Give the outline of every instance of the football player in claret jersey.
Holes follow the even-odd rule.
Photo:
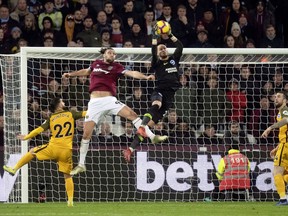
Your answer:
[[[275,205],[288,205],[288,203],[285,191],[286,189],[285,183],[288,183],[288,178],[286,170],[288,166],[288,106],[287,108],[288,97],[287,92],[281,91],[276,94],[275,99],[275,105],[279,112],[277,116],[277,122],[272,125],[265,130],[262,135],[263,138],[267,138],[268,134],[274,129],[279,128],[279,133],[278,135],[279,139],[279,143],[276,148],[271,151],[270,155],[274,160],[274,167],[273,171],[274,181],[277,191],[280,197],[279,202]]]
[[[117,100],[116,95],[116,85],[119,78],[123,75],[137,79],[154,80],[156,76],[152,75],[147,76],[137,71],[128,70],[122,65],[116,62],[115,63],[116,54],[114,49],[110,47],[105,47],[99,51],[103,55],[103,59],[98,59],[93,62],[89,68],[83,69],[69,73],[64,73],[63,77],[84,76],[90,76],[90,85],[89,89],[90,95],[90,99],[88,106],[87,114],[85,118],[83,135],[80,147],[80,156],[78,166],[75,167],[70,174],[73,175],[86,171],[85,160],[88,150],[90,140],[95,126],[99,127],[105,116],[106,115],[117,115],[131,121],[138,130],[141,120],[133,110],[129,107]],[[167,138],[167,136],[161,136],[153,134],[147,126],[146,130],[149,137],[153,143],[161,142]]]
[[[164,44],[158,44],[157,37],[158,37],[156,27],[154,27],[152,41],[152,63],[151,68],[155,71],[156,83],[156,87],[151,95],[151,99],[152,105],[146,114],[145,113],[141,125],[137,131],[138,137],[136,136],[133,141],[130,147],[122,152],[126,161],[129,162],[132,154],[135,149],[139,143],[143,140],[143,138],[147,137],[146,130],[148,123],[150,127],[153,127],[158,121],[162,119],[164,114],[171,108],[174,106],[174,100],[175,92],[181,87],[180,80],[179,62],[182,55],[183,48],[183,44],[170,31],[167,35],[174,44],[175,44],[176,48],[173,54],[169,56],[167,48]]]
[[[64,102],[59,98],[53,98],[50,103],[50,110],[52,113],[50,117],[43,124],[32,131],[27,135],[18,135],[17,138],[23,140],[28,140],[36,136],[42,132],[46,130],[50,129],[51,135],[50,140],[48,144],[41,145],[33,148],[22,157],[17,163],[14,167],[9,167],[4,164],[4,170],[8,172],[14,176],[18,169],[19,169],[26,164],[36,157],[39,160],[53,160],[57,162],[59,171],[63,173],[65,180],[65,184],[68,200],[68,206],[73,206],[74,186],[73,180],[70,174],[73,167],[72,154],[72,144],[74,133],[74,128],[75,120],[82,118],[86,115],[86,111],[79,112],[66,110]]]

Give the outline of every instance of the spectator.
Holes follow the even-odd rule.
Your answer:
[[[281,68],[277,68],[276,67],[275,72],[272,78],[273,79],[272,82],[272,87],[274,92],[278,92],[283,90],[284,88],[284,80],[283,73]]]
[[[117,47],[121,47],[123,46],[124,36],[123,38],[123,33],[121,27],[121,22],[120,18],[117,17],[113,17],[111,21],[112,23],[111,25],[112,27],[111,40],[113,44]]]
[[[22,35],[21,37],[25,39],[28,43],[29,46],[37,46],[40,44],[39,37],[40,36],[39,32],[37,28],[37,23],[36,23],[34,15],[28,14],[27,14],[24,19],[24,25],[21,30],[22,30]]]
[[[209,42],[208,38],[208,34],[207,30],[201,30],[197,32],[197,38],[196,42],[189,46],[187,47],[202,48],[214,48],[214,46]]]
[[[189,126],[189,124],[182,118],[180,118],[175,131],[173,131],[169,134],[171,137],[175,137],[175,141],[171,141],[173,140],[170,138],[169,139],[170,143],[174,143],[180,145],[180,144],[185,145],[191,145],[196,144],[196,139],[195,134],[191,129]]]
[[[241,34],[241,30],[239,24],[237,22],[233,22],[235,23],[232,23],[231,31],[231,35],[233,36],[235,42],[234,47],[237,48],[243,48],[245,43],[245,38],[243,38]]]
[[[179,5],[177,8],[177,15],[176,19],[171,22],[171,26],[172,32],[182,43],[185,48],[187,46],[189,41],[189,37],[193,34],[193,27],[187,17],[187,11],[185,6],[183,5]]]
[[[9,52],[8,45],[5,40],[4,37],[4,31],[0,26],[0,54],[8,54]]]
[[[62,22],[63,24],[65,20],[63,19],[66,18],[67,15],[73,12],[72,8],[71,7],[73,5],[70,5],[70,8],[66,5],[69,4],[63,0],[54,0],[54,7],[56,10],[61,12],[62,16]]]
[[[31,0],[26,3],[28,3],[28,7],[29,11],[30,12],[34,15],[36,20],[38,19],[39,15],[40,14],[42,9],[43,9],[42,2],[38,0],[35,0],[31,1]]]
[[[53,29],[54,29],[60,32],[63,20],[63,16],[61,12],[56,10],[54,7],[54,1],[52,0],[45,0],[44,7],[44,11],[39,15],[38,22],[38,26],[40,30],[43,30],[43,18],[48,16],[49,17],[51,18],[53,25]]]
[[[282,39],[276,35],[275,27],[272,25],[268,25],[267,24],[265,33],[266,37],[265,35],[263,39],[262,39],[260,44],[260,48],[284,48],[284,44]]]
[[[17,53],[17,50],[18,42],[21,36],[22,32],[20,28],[16,26],[14,27],[13,27],[11,31],[11,34],[7,39],[5,43],[8,44],[4,46],[7,47],[8,51],[8,53]]]
[[[100,132],[97,137],[99,141],[99,145],[114,145],[118,143],[119,143],[119,137],[115,136],[112,132],[111,129],[111,125],[107,122],[102,122],[100,126]]]
[[[166,21],[167,22],[171,25],[173,21],[172,10],[171,5],[167,3],[166,2],[163,6],[163,8],[162,13],[160,17],[156,18],[157,21],[162,20]]]
[[[238,80],[234,79],[231,79],[229,83],[229,89],[226,94],[227,100],[231,102],[232,105],[231,116],[228,117],[229,121],[233,121],[242,122],[244,121],[244,118],[245,110],[247,106],[247,99],[246,94],[245,94],[240,91],[239,84]]]
[[[159,121],[156,125],[155,123],[153,130],[156,135],[162,135],[160,136],[168,135],[167,126],[163,121]]]
[[[268,10],[267,9],[264,0],[258,0],[256,3],[256,7],[253,9],[249,11],[249,16],[248,14],[249,19],[248,22],[250,23],[252,27],[255,31],[255,35],[254,40],[255,38],[256,47],[260,47],[260,43],[261,41],[265,36],[266,29],[268,25],[272,25],[275,26],[275,18],[272,12]]]
[[[222,142],[224,141],[216,136],[216,131],[213,125],[209,125],[209,124],[204,126],[204,131],[197,139],[197,144],[202,145],[216,145],[224,143]]]
[[[241,6],[240,0],[232,0],[232,3],[230,8],[229,6],[223,14],[222,13],[221,19],[221,23],[224,28],[224,35],[230,34],[228,33],[230,32],[232,25],[232,23],[236,22],[237,23],[240,15],[243,10]]]
[[[131,41],[133,45],[133,47],[144,47],[148,45],[148,39],[147,35],[145,35],[142,31],[139,23],[134,22],[132,26],[132,30],[131,33],[127,34],[125,37],[125,39],[127,39]]]
[[[75,10],[74,15],[74,23],[75,21],[74,31],[75,33],[74,34],[76,35],[84,30],[83,19],[84,18],[80,10]]]
[[[101,39],[101,47],[114,47],[114,45],[111,40],[111,34],[109,30],[107,29],[103,29],[100,35]]]
[[[219,126],[223,126],[224,122],[225,124],[226,115],[230,110],[231,109],[231,105],[227,100],[224,91],[218,88],[218,81],[214,78],[212,78],[207,81],[207,86],[209,86],[202,89],[201,88],[201,92],[199,95],[199,114],[203,119],[204,124],[207,125],[213,125],[216,130],[220,130]]]
[[[187,14],[188,24],[189,22],[192,28],[192,29],[196,29],[196,25],[202,18],[204,10],[200,4],[198,4],[198,0],[187,0],[186,6],[187,10]]]
[[[75,83],[71,79],[71,84],[69,92],[69,97],[73,106],[82,107],[87,106],[90,98],[89,91],[89,81],[87,77],[85,76],[78,76]]]
[[[253,109],[258,105],[255,101],[259,101],[260,97],[260,85],[259,81],[255,78],[254,74],[252,74],[249,65],[242,65],[240,71],[239,83],[241,92],[246,95],[247,99],[247,105],[246,116],[248,119],[247,119],[248,121],[251,114]]]
[[[163,121],[165,122],[169,131],[169,133],[171,133],[176,130],[176,127],[180,120],[177,114],[176,110],[171,108],[168,112],[167,116],[166,116]]]
[[[110,23],[107,22],[107,16],[105,12],[105,11],[102,10],[98,12],[97,17],[97,22],[95,26],[96,31],[100,34],[101,34],[101,33],[104,29],[110,31],[111,33],[112,29]]]
[[[121,144],[125,144],[130,143],[132,142],[135,135],[134,132],[134,127],[131,121],[129,121],[125,120],[122,124],[122,126],[124,129],[124,134],[123,134],[119,136],[120,142]]]
[[[236,121],[231,121],[228,126],[228,130],[224,133],[224,138],[223,136],[224,142],[224,144],[227,146],[236,145],[240,146],[239,145],[247,146],[245,145],[249,144],[249,141],[245,132],[240,128],[240,124]]]
[[[76,36],[76,34],[74,30],[75,29],[75,25],[74,16],[71,14],[70,14],[65,17],[64,26],[64,32],[66,36],[66,39],[67,43],[68,43],[75,40]]]
[[[224,200],[246,200],[243,197],[239,196],[239,191],[244,191],[246,194],[250,188],[250,179],[249,175],[250,169],[250,163],[248,158],[239,151],[239,147],[236,145],[231,145],[229,152],[228,150],[228,155],[224,156],[220,161],[218,165],[216,176],[220,182],[219,191],[226,195]],[[236,197],[234,197],[234,193]]]
[[[136,113],[137,115],[142,116],[145,114],[148,108],[147,98],[143,91],[143,89],[139,86],[134,86],[132,93],[132,96],[128,97],[126,100],[126,102],[127,106],[131,107]]]
[[[252,25],[248,22],[247,15],[245,13],[241,13],[239,19],[239,24],[241,31],[241,35],[243,39],[247,42],[248,39],[250,39],[254,40],[255,38],[255,32]]]
[[[235,48],[235,40],[233,36],[231,35],[225,35],[224,40],[224,48]]]
[[[142,23],[141,28],[144,34],[149,35],[151,35],[153,29],[152,29],[155,23],[154,20],[154,15],[153,11],[146,10],[144,13],[144,18]]]
[[[30,13],[28,9],[26,0],[18,0],[17,3],[17,5],[13,12],[10,15],[10,17],[18,22],[20,24],[19,28],[20,27],[22,28],[24,25],[25,16],[28,15],[35,17],[34,16],[31,12]]]
[[[218,47],[218,48],[222,47],[223,39],[224,35],[223,34],[223,27],[219,24],[218,23],[214,17],[214,11],[211,7],[207,7],[204,11],[203,19],[201,20],[204,27],[208,32],[208,36],[209,34],[210,36],[209,40],[214,47]]]
[[[51,37],[44,37],[43,42],[43,46],[46,47],[54,47],[54,39]]]
[[[260,137],[263,132],[272,124],[275,123],[276,110],[272,107],[270,106],[270,102],[268,98],[266,97],[262,97],[260,101],[260,108],[253,110],[248,126],[248,128],[250,132],[257,140],[259,144],[269,144],[278,143],[278,141],[274,133],[270,133],[267,138],[264,138]]]
[[[13,27],[18,26],[19,26],[19,23],[15,20],[10,17],[9,9],[8,6],[4,5],[0,5],[0,25],[4,32],[4,39],[7,39],[9,36]]]
[[[164,7],[164,3],[163,0],[154,0],[154,9],[153,14],[155,14],[155,20],[157,20],[162,16]]]
[[[80,38],[83,40],[84,46],[85,47],[99,47],[101,46],[101,42],[100,35],[96,30],[93,30],[93,21],[92,17],[88,16],[86,16],[83,23],[84,25],[84,30],[81,32],[77,34],[76,38]]]
[[[139,22],[139,18],[138,14],[134,11],[134,1],[132,0],[125,0],[123,8],[121,14],[120,12],[120,16],[122,19],[124,26],[125,29],[129,29],[129,25],[128,20],[129,19],[133,18],[132,19],[134,22],[137,21]]]
[[[189,123],[189,125],[194,126],[196,129],[197,121],[198,123],[197,115],[195,115],[197,108],[197,93],[196,88],[189,88],[188,78],[186,75],[182,74],[180,77],[181,88],[178,89],[175,94],[175,105],[176,111],[179,116],[185,116],[187,119],[187,123]]]
[[[105,1],[104,4],[103,10],[105,11],[107,18],[107,22],[110,24],[112,24],[112,20],[115,18],[117,18],[122,25],[122,21],[120,17],[115,13],[114,8],[114,7],[111,1],[107,0],[109,1]]]

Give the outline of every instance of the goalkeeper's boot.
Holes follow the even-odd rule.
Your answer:
[[[67,201],[67,206],[69,207],[73,207],[74,205],[73,206],[73,201]]]
[[[11,167],[9,167],[5,165],[4,164],[3,169],[11,175],[14,176],[16,172],[16,170],[15,170]]]
[[[143,137],[144,138],[148,137],[145,130],[145,126],[140,126],[137,131],[137,134]]]
[[[287,205],[288,205],[288,200],[286,199],[280,199],[278,203],[277,202],[276,206]]]
[[[128,149],[122,151],[122,153],[126,162],[129,163],[131,159],[131,157],[133,154],[133,153],[130,148],[126,148]]]
[[[152,141],[152,144],[156,144],[164,141],[168,139],[168,136],[164,135],[165,136],[156,135],[155,136]]]
[[[80,164],[76,166],[70,173],[70,175],[75,175],[86,171],[86,166],[84,165],[80,165]]]

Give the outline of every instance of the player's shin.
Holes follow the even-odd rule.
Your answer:
[[[129,148],[131,151],[132,153],[136,148],[144,139],[143,137],[139,135],[135,135],[134,139],[133,139],[132,143]]]
[[[285,185],[283,177],[281,174],[277,174],[274,176],[274,180],[277,191],[280,197],[280,199],[284,199],[286,198],[285,189]]]
[[[35,156],[30,152],[27,152],[17,163],[17,164],[12,168],[16,171],[26,164],[30,162]]]
[[[68,199],[68,203],[73,203],[74,191],[74,185],[72,177],[68,177],[70,178],[65,178],[65,186]]]
[[[80,150],[80,154],[79,165],[83,166],[85,165],[85,161],[89,146],[89,144],[90,140],[88,140],[82,139],[81,142]]]

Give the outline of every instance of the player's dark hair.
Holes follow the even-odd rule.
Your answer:
[[[111,47],[102,47],[100,51],[101,54],[103,54],[108,50],[115,50]]]
[[[49,107],[51,112],[53,112],[54,113],[57,107],[61,101],[61,98],[57,97],[56,97],[50,100],[50,107]]]
[[[288,99],[288,92],[286,91],[280,91],[277,93],[283,94],[284,97],[287,101]]]

